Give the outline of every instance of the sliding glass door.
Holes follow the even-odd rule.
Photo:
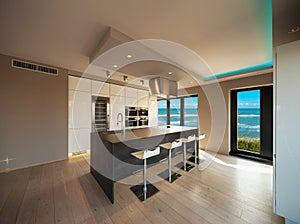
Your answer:
[[[237,150],[242,150],[256,153],[260,153],[260,90],[250,90],[246,91],[241,91],[237,93],[237,134],[238,146]]]

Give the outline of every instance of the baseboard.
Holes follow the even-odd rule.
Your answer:
[[[0,171],[0,174],[5,173],[13,172],[14,171],[24,169],[33,167],[38,166],[44,165],[56,162],[65,161],[63,160],[68,160],[68,158],[62,158],[64,159],[53,160],[45,162],[32,164],[25,166],[15,168],[3,170],[4,171]]]

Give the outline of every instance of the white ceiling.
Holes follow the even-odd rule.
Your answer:
[[[110,27],[121,32],[134,39],[161,39],[176,42],[194,51],[206,61],[213,73],[222,73],[272,61],[271,30],[271,6],[269,0],[191,0],[187,1],[171,0],[158,1],[134,0],[84,0],[29,0],[25,1],[11,0],[0,2],[0,28],[1,32],[0,53],[77,71],[84,71],[90,63],[89,58],[99,44]],[[123,68],[130,73],[134,72],[143,76],[165,74],[170,68],[156,65],[155,69],[151,69],[151,62],[140,67],[136,62],[136,68],[132,65]],[[183,75],[179,75],[181,69],[173,68],[174,78],[190,84],[190,80],[182,79]],[[182,63],[189,64],[189,58],[182,57]]]

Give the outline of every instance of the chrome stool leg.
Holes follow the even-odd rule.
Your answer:
[[[146,160],[148,159],[144,159],[144,168],[143,172],[144,186],[143,190],[144,194],[144,201],[146,201],[147,195],[147,185],[146,174],[147,164]]]
[[[172,177],[171,168],[171,150],[169,150],[168,165],[169,178],[169,182],[171,182],[171,175]]]
[[[195,139],[194,143],[195,141],[194,152],[195,156],[194,154],[195,158],[194,156],[195,160],[196,161],[194,161],[196,165],[197,163],[197,142]]]
[[[184,143],[183,150],[183,161],[184,171],[186,171],[186,143]]]

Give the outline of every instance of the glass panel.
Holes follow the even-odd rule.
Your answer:
[[[238,129],[237,133],[238,141],[238,149],[258,153],[260,153],[260,90],[253,90],[249,91],[244,91],[238,92],[237,98],[238,108]]]
[[[158,101],[158,125],[161,126],[166,126],[167,124],[167,101],[165,100],[162,100]]]
[[[171,100],[170,101],[170,125],[179,126],[181,125],[180,120],[180,99],[173,99]]]
[[[184,126],[191,127],[198,127],[198,97],[187,97],[189,98],[184,98]]]

